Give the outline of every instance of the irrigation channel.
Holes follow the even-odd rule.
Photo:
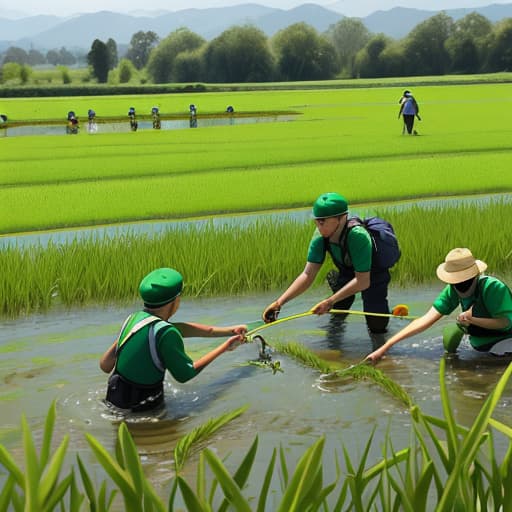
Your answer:
[[[62,125],[54,124],[30,124],[0,128],[0,137],[11,137],[41,135],[73,135],[103,133],[126,133],[132,131],[129,120],[112,122],[95,122],[90,125],[85,119],[75,133],[70,133],[67,125],[64,121]],[[227,114],[220,117],[199,117],[187,119],[161,120],[161,130],[176,130],[193,128],[250,124],[258,123],[281,122],[291,121],[297,117],[293,115],[281,115],[281,114],[261,116],[239,116]],[[152,120],[139,120],[137,131],[153,130]]]
[[[222,355],[192,381],[181,385],[168,378],[166,385],[166,413],[159,421],[131,423],[129,427],[137,443],[147,475],[164,496],[173,470],[172,451],[177,440],[208,419],[250,403],[248,411],[225,427],[210,440],[210,446],[222,457],[228,456],[227,465],[234,470],[257,434],[260,441],[254,475],[264,475],[272,450],[282,444],[291,464],[321,435],[326,435],[325,478],[330,482],[336,475],[335,456],[344,444],[356,462],[376,426],[370,460],[378,460],[385,435],[390,435],[397,450],[408,446],[411,420],[406,406],[375,384],[367,381],[342,380],[324,381],[319,373],[279,353],[272,353],[273,361],[280,361],[283,373],[247,364],[258,357],[258,344],[250,343]],[[47,411],[52,400],[57,399],[57,440],[67,433],[71,435],[69,462],[77,451],[99,481],[106,476],[90,451],[83,434],[91,433],[113,453],[117,426],[102,403],[107,379],[98,366],[99,358],[112,342],[124,318],[139,305],[135,303],[121,306],[79,308],[1,321],[0,338],[0,399],[2,415],[0,441],[21,464],[23,456],[19,424],[23,412],[39,440]],[[440,358],[446,357],[449,392],[456,420],[464,426],[471,423],[506,367],[507,361],[473,351],[464,340],[456,355],[444,355],[441,338],[442,327],[454,319],[447,318],[426,332],[395,346],[377,367],[402,386],[426,413],[442,417],[438,371]],[[363,318],[354,314],[341,324],[338,317],[321,316],[309,316],[267,328],[260,332],[269,343],[299,342],[330,362],[346,367],[361,361],[372,349]],[[264,306],[274,299],[274,294],[204,299],[184,299],[175,320],[229,325],[257,320]],[[408,304],[411,315],[420,315],[430,306],[440,287],[409,289],[391,288],[390,295],[391,304]],[[283,308],[282,316],[307,311],[328,290],[313,289]],[[508,386],[493,417],[508,425],[512,424],[512,387]],[[221,340],[188,339],[185,346],[194,359]],[[193,483],[197,457],[193,457],[184,472]],[[390,335],[400,329],[408,320],[393,318],[390,324]],[[497,453],[503,452],[507,442],[497,436]],[[352,308],[361,310],[361,302],[357,299]]]

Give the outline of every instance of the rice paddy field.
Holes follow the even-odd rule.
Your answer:
[[[88,108],[94,108],[98,116],[124,115],[132,105],[140,112],[150,112],[152,105],[159,105],[161,113],[186,112],[190,103],[197,105],[199,120],[202,113],[223,113],[227,105],[233,105],[236,113],[285,111],[297,113],[296,120],[288,122],[165,131],[150,130],[123,134],[87,134],[85,130],[76,136],[5,137],[1,140],[2,162],[0,169],[0,234],[144,219],[165,219],[204,215],[308,206],[317,195],[326,190],[337,190],[346,195],[352,204],[411,198],[510,191],[512,187],[510,118],[512,111],[512,88],[507,84],[418,86],[413,91],[420,105],[422,121],[417,123],[418,137],[402,136],[402,125],[397,116],[402,86],[362,89],[263,91],[134,97],[63,98],[2,100],[0,107],[11,119],[22,118],[39,119],[65,117],[68,110],[74,110],[83,119]]]
[[[237,222],[239,213],[308,208],[317,195],[331,189],[345,194],[354,209],[370,206],[395,225],[404,254],[393,272],[392,302],[408,304],[413,315],[423,314],[437,295],[440,285],[431,286],[435,267],[453,246],[468,246],[499,277],[509,278],[512,253],[512,217],[511,138],[512,91],[509,84],[409,85],[421,106],[420,136],[404,136],[397,114],[403,83],[375,88],[270,91],[108,98],[1,99],[0,110],[13,120],[35,122],[64,118],[73,109],[84,121],[88,107],[105,117],[125,117],[130,105],[147,114],[156,103],[163,114],[186,113],[190,102],[198,106],[198,115],[223,115],[227,105],[234,105],[236,114],[295,112],[294,121],[166,131],[149,130],[123,134],[81,133],[71,136],[0,137],[0,236],[13,241],[0,248],[0,354],[2,420],[0,441],[18,463],[24,460],[18,417],[23,410],[37,442],[43,438],[48,404],[57,400],[56,438],[70,435],[68,466],[79,452],[97,483],[106,475],[86,444],[85,435],[93,434],[111,454],[116,451],[115,428],[102,405],[107,377],[97,369],[99,355],[110,345],[123,319],[137,306],[136,287],[141,275],[158,266],[176,266],[185,276],[185,299],[176,318],[226,326],[257,319],[265,305],[302,269],[313,225],[305,220],[264,218],[247,226]],[[383,444],[399,449],[411,446],[411,426],[419,414],[369,381],[324,381],[316,370],[290,358],[284,349],[272,354],[285,371],[276,374],[247,364],[258,354],[256,346],[248,344],[222,356],[190,384],[166,383],[166,417],[159,422],[130,426],[145,474],[161,495],[168,495],[168,485],[175,469],[172,453],[178,439],[208,419],[250,402],[249,411],[207,442],[233,470],[257,432],[262,442],[249,492],[256,497],[274,446],[294,462],[318,437],[324,437],[329,457],[322,469],[327,480],[351,473],[347,460],[381,460]],[[446,317],[429,331],[395,347],[379,365],[386,377],[404,389],[428,416],[448,415],[446,434],[450,456],[442,473],[453,480],[452,456],[458,456],[459,439],[452,422],[469,428],[505,369],[505,364],[473,350],[464,341],[457,355],[443,354],[442,328],[454,320]],[[314,317],[269,328],[265,335],[272,345],[285,347],[299,341],[323,360],[345,369],[360,362],[373,347],[361,317],[352,314],[342,326],[334,318]],[[475,482],[482,495],[490,480],[495,497],[509,486],[499,483],[510,476],[496,465],[509,463],[510,385],[495,401],[492,425],[505,435],[487,436],[488,421],[481,420],[481,439],[471,433],[463,445],[483,447],[483,439],[496,440],[496,451],[458,468],[461,480]],[[77,237],[73,242],[18,245],[16,235],[132,221],[207,218],[220,214],[234,215],[232,224],[219,229],[212,222],[173,228],[155,236],[130,234],[110,237]],[[284,307],[283,315],[307,310],[327,291],[321,275],[318,286]],[[197,358],[216,343],[190,339],[186,349]],[[416,463],[411,458],[399,482],[417,480]],[[444,442],[431,431],[437,459],[445,460]],[[13,484],[2,469],[0,483],[8,481],[1,495],[4,503]],[[422,495],[435,504],[434,487],[423,483]],[[389,333],[401,330],[406,320],[393,318]],[[424,198],[438,198],[429,207],[409,205]],[[437,378],[440,359],[449,387]],[[188,465],[185,472],[192,482],[199,471]],[[465,478],[465,468],[479,472]],[[444,487],[436,478],[438,494]],[[357,298],[354,310],[363,306]]]

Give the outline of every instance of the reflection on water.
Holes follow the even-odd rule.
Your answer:
[[[410,419],[404,404],[371,382],[347,380],[324,382],[318,372],[304,367],[291,359],[274,353],[273,358],[280,361],[284,372],[273,374],[271,370],[245,365],[258,356],[258,344],[249,344],[221,356],[196,378],[182,385],[169,378],[166,382],[165,415],[150,422],[129,422],[129,428],[136,441],[148,474],[152,480],[165,486],[173,472],[172,453],[178,439],[209,419],[249,404],[249,409],[239,418],[220,430],[208,443],[222,458],[229,454],[228,467],[236,467],[257,434],[261,441],[256,467],[264,471],[272,449],[282,443],[292,457],[299,456],[319,435],[325,435],[329,455],[345,444],[350,454],[358,458],[374,427],[378,425],[372,455],[379,457],[381,439],[390,425],[395,448],[408,446]],[[101,471],[90,453],[83,434],[88,431],[113,452],[118,419],[110,417],[103,401],[107,377],[99,370],[98,359],[112,341],[122,321],[135,307],[91,308],[57,312],[2,322],[0,332],[0,369],[2,421],[0,441],[21,460],[20,413],[24,413],[39,439],[51,400],[57,399],[58,414],[57,439],[69,432],[71,438],[70,461],[78,451],[87,458],[89,466]],[[264,337],[269,342],[300,342],[334,364],[344,367],[360,362],[373,347],[362,316],[354,314],[341,323],[337,318],[309,316],[264,329]],[[444,321],[429,331],[395,346],[379,364],[381,370],[404,388],[426,413],[442,417],[438,374],[439,360],[443,356],[441,337]],[[470,424],[505,368],[506,362],[474,351],[463,341],[460,352],[447,360],[447,383],[456,420],[465,425]],[[263,296],[184,300],[175,320],[193,320],[224,325],[256,320],[273,296]],[[391,289],[391,302],[408,304],[412,315],[423,314],[437,294],[437,290],[423,289],[405,290]],[[316,289],[296,299],[282,310],[282,317],[308,310],[326,290]],[[512,421],[512,389],[508,386],[493,417],[508,424]],[[216,345],[220,339],[186,339],[187,349],[195,359]],[[406,324],[406,320],[391,319],[390,335]],[[354,309],[361,310],[361,301],[355,300]]]

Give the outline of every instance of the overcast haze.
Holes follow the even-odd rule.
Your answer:
[[[205,8],[254,3],[276,8],[287,9],[306,3],[315,3],[339,12],[347,16],[365,16],[377,10],[388,10],[397,6],[435,11],[456,8],[471,8],[484,6],[492,4],[510,4],[510,0],[492,0],[487,2],[480,0],[339,0],[320,0],[308,2],[299,0],[253,0],[249,1],[221,0],[149,0],[145,2],[134,0],[89,0],[85,1],[55,0],[18,0],[9,3],[5,0],[0,1],[0,16],[12,18],[42,14],[51,14],[61,16],[68,16],[74,14],[107,10],[124,13],[134,12],[140,15],[146,12],[161,10],[174,11],[190,8]]]

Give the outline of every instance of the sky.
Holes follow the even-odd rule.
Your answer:
[[[0,0],[0,16],[12,18],[42,14],[51,14],[61,16],[69,16],[74,14],[107,10],[124,13],[134,13],[140,14],[146,11],[155,11],[159,10],[174,11],[190,8],[202,8],[217,7],[249,3],[254,3],[276,8],[288,9],[308,2],[308,0],[147,0],[143,2],[136,0],[21,0],[14,2],[7,0]],[[394,7],[399,6],[434,11],[446,9],[467,7],[471,8],[493,4],[501,4],[512,3],[512,0],[367,0],[309,0],[310,3],[315,3],[337,11],[347,16],[365,16],[377,10],[388,10]]]

